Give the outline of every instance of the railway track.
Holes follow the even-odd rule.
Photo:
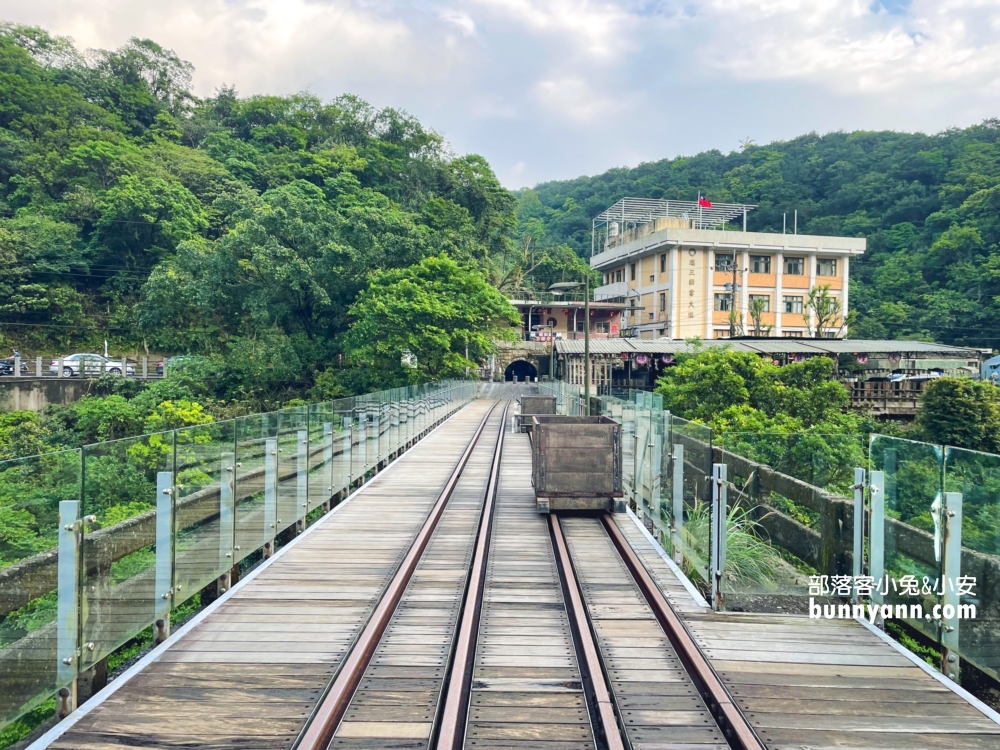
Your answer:
[[[482,421],[357,639],[293,745],[296,750],[407,748],[488,750],[537,748],[541,750],[659,748],[760,750],[764,747],[610,515],[543,518],[537,514],[530,479],[530,453],[525,435],[506,432],[510,403],[497,403]]]

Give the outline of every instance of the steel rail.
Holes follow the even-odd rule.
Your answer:
[[[575,627],[578,640],[578,646],[582,652],[584,663],[589,674],[598,716],[608,750],[626,750],[615,711],[615,706],[606,682],[601,659],[590,625],[589,618],[581,597],[579,585],[557,515],[553,513],[548,516],[550,528],[555,545],[556,554],[569,598],[568,613]]]
[[[473,451],[476,447],[489,419],[499,404],[495,404],[485,416],[470,441],[452,474],[375,609],[329,688],[293,747],[297,750],[326,750],[338,726],[391,619],[400,600]]]
[[[439,726],[437,744],[433,745],[438,750],[455,750],[463,745],[479,626],[480,622],[490,540],[507,416],[510,406],[508,402],[501,420],[500,434],[497,442],[480,522],[480,526],[466,590],[465,601],[453,652],[454,656],[449,674],[448,683]]]
[[[693,680],[731,746],[737,750],[766,750],[764,745],[733,700],[727,689],[681,620],[675,612],[617,526],[609,513],[601,515],[601,520],[615,547],[678,655],[685,669]]]

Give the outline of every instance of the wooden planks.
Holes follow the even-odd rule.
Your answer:
[[[957,694],[943,686],[868,630],[851,620],[811,620],[803,616],[706,612],[688,616],[689,626],[740,707],[768,747],[777,750],[806,746],[810,748],[893,748],[915,750],[946,747],[961,750],[1000,746],[1000,727]]]
[[[505,442],[490,551],[464,747],[474,750],[497,750],[501,748],[536,748],[540,750],[586,750],[595,744],[554,555],[544,519],[537,514],[530,477],[531,457],[526,435],[508,433]]]
[[[633,748],[651,746],[668,748],[689,745],[705,750],[729,748],[724,737],[680,661],[651,609],[629,573],[600,522],[596,519],[576,517],[561,521],[592,628],[597,641],[624,732]]]
[[[384,748],[390,743],[411,748],[428,748],[431,739],[467,582],[469,567],[476,539],[503,411],[499,406],[490,419],[456,486],[451,498],[372,658],[331,743],[330,748]]]
[[[697,602],[669,565],[665,562],[628,514],[613,514],[614,521],[638,556],[658,587],[675,611],[679,613],[704,611],[708,609],[704,604]]]
[[[927,750],[942,748],[969,750],[1000,747],[1000,727],[961,697],[936,680],[854,620],[816,620],[794,615],[719,613],[686,604],[678,593],[679,581],[641,533],[631,533],[632,520],[619,515],[615,520],[649,571],[682,618],[756,732],[771,750],[831,750],[860,749]]]
[[[59,749],[123,746],[152,748],[183,747],[246,749],[289,747],[373,609],[491,403],[475,402],[400,458],[393,467],[374,478],[361,495],[320,523],[232,596],[221,607],[114,694],[113,699],[98,706],[50,746]],[[226,694],[227,700],[205,701],[206,695]]]

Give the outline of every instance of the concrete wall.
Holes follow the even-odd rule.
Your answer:
[[[43,377],[5,377],[0,380],[0,411],[26,410],[31,411],[40,411],[50,404],[67,405],[76,401],[89,391],[90,379]]]

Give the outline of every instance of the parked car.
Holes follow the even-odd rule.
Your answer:
[[[64,376],[100,376],[102,372],[119,375],[123,374],[134,375],[136,370],[133,364],[111,359],[98,354],[88,353],[76,353],[62,358]],[[50,374],[59,375],[59,359],[51,361]]]
[[[12,376],[14,373],[15,360],[13,356],[5,359],[0,360],[0,376]],[[28,375],[28,368],[26,363],[23,359],[20,363],[20,374],[24,376]]]

